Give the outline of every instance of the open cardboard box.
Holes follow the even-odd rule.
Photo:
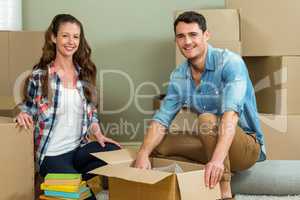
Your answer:
[[[218,186],[213,189],[206,188],[204,184],[204,174],[203,165],[158,158],[151,158],[152,167],[156,168],[170,165],[176,163],[182,168],[183,172],[179,173],[168,172],[153,170],[145,170],[132,167],[131,166],[136,157],[136,151],[129,149],[124,149],[120,150],[107,152],[93,153],[94,156],[106,162],[109,165],[92,170],[90,173],[101,175],[109,177],[109,199],[112,200],[161,200],[197,200],[201,199],[210,200],[214,200],[220,198],[220,192]]]

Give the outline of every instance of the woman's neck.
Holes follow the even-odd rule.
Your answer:
[[[54,62],[54,64],[64,71],[66,71],[73,70],[74,68],[74,64],[72,58],[73,57],[67,58],[65,58],[61,56],[58,54],[55,59]]]

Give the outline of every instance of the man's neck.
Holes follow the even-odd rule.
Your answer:
[[[203,53],[204,54],[202,54],[195,58],[190,60],[189,61],[191,67],[193,72],[196,73],[202,73],[204,71],[205,67],[206,58],[207,52],[207,45]]]
[[[200,59],[202,60],[198,59],[195,61],[193,61],[189,60],[190,65],[192,69],[192,72],[197,73],[202,73],[204,71],[205,67],[205,59],[203,58]]]

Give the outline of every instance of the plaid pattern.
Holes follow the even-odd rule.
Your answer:
[[[36,160],[37,168],[41,165],[46,153],[49,142],[51,139],[52,131],[55,126],[57,122],[56,117],[56,112],[60,98],[61,92],[60,90],[61,80],[56,72],[57,68],[55,65],[51,64],[48,67],[49,81],[49,85],[52,91],[52,100],[50,101],[46,98],[42,97],[42,93],[41,78],[45,71],[40,69],[33,70],[32,74],[29,80],[27,91],[29,99],[20,106],[22,112],[25,112],[32,116],[35,123],[34,132]],[[91,124],[98,121],[98,116],[96,107],[92,103],[88,103],[84,95],[83,86],[84,83],[81,81],[76,81],[76,87],[83,101],[83,114],[81,130],[81,146],[87,143],[86,137],[88,133],[88,130]],[[81,70],[80,66],[76,66],[77,77]]]

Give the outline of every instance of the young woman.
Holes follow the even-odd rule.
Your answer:
[[[38,64],[33,67],[32,74],[27,80],[24,89],[24,101],[21,107],[21,112],[17,117],[18,124],[27,128],[34,126],[36,159],[36,165],[42,178],[48,173],[81,173],[86,180],[92,177],[87,172],[98,167],[107,164],[102,161],[91,156],[90,153],[94,152],[109,151],[119,149],[120,145],[115,141],[103,135],[98,123],[96,107],[96,94],[95,90],[96,80],[96,69],[95,65],[91,60],[91,50],[85,38],[82,23],[72,16],[67,14],[60,14],[55,16],[45,34],[45,43],[43,49],[43,53]],[[91,135],[97,140],[90,142]]]

